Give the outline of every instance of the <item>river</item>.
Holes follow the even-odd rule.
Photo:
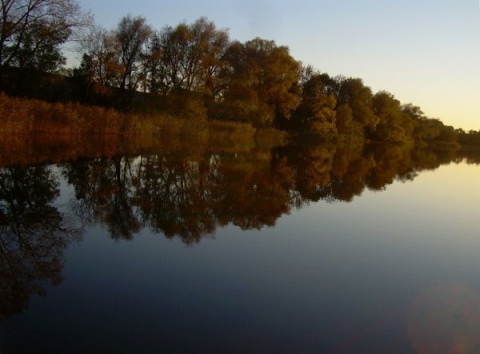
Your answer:
[[[480,237],[478,219],[480,207],[480,160],[449,151],[391,146],[342,147],[315,145],[269,147],[193,151],[165,150],[58,158],[24,159],[19,163],[5,163],[0,169],[0,352],[5,353],[422,353],[480,353]]]

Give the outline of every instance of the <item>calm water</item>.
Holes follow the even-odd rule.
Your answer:
[[[480,165],[450,152],[375,146],[360,150],[319,146],[192,153],[162,152],[79,159],[65,162],[11,165],[0,168],[0,352],[6,353],[347,353],[480,353],[480,241],[479,222],[480,198]]]

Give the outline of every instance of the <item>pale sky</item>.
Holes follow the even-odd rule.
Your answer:
[[[120,19],[127,14],[144,16],[152,27],[159,29],[167,25],[174,26],[183,21],[190,23],[203,16],[214,22],[218,28],[228,28],[231,40],[245,41],[257,37],[274,41],[279,45],[289,46],[292,57],[333,76],[360,77],[374,91],[387,90],[403,103],[411,103],[421,107],[428,117],[441,119],[445,124],[458,128],[480,130],[480,5],[478,0],[245,0],[91,0],[78,0],[84,10],[89,10],[94,14],[96,23],[108,29],[114,28]]]

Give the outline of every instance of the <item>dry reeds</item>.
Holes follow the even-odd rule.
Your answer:
[[[0,93],[0,135],[25,135],[46,134],[76,136],[77,135],[138,134],[142,121],[135,121],[138,117],[113,110],[99,107],[81,105],[74,103],[48,103],[40,100],[15,98]],[[145,118],[146,127],[151,127],[152,122]]]
[[[251,149],[259,144],[259,135],[268,135],[267,140],[276,134],[258,134],[258,130],[248,124],[235,122],[209,120],[192,117],[174,117],[164,114],[123,113],[112,109],[92,106],[86,106],[75,103],[49,103],[39,100],[16,98],[0,93],[0,156],[0,166],[18,163],[27,163],[45,161],[58,162],[82,157],[108,156],[114,154],[136,153],[170,150],[179,150],[183,152],[200,153],[208,151],[238,151]],[[278,144],[278,139],[274,139]]]
[[[81,105],[76,103],[48,103],[40,100],[16,98],[0,93],[0,136],[15,136],[45,134],[53,135],[84,136],[122,135],[126,136],[149,135],[192,135],[208,137],[218,135],[224,137],[228,135],[235,138],[244,139],[251,139],[256,131],[251,125],[228,122],[209,122],[201,118],[197,120],[191,117],[185,119],[164,114],[152,114],[124,113],[108,108]]]

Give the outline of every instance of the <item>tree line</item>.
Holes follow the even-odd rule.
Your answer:
[[[340,134],[387,142],[409,142],[478,143],[479,131],[466,132],[444,124],[438,119],[427,117],[420,108],[412,104],[403,104],[391,93],[384,91],[375,93],[359,78],[338,76],[333,77],[301,62],[292,57],[287,46],[277,45],[274,41],[258,38],[242,42],[231,39],[227,29],[220,29],[204,16],[191,23],[182,22],[177,25],[155,29],[141,16],[124,15],[113,29],[106,29],[93,24],[93,16],[84,12],[74,0],[1,0],[0,29],[0,72],[3,81],[8,68],[37,69],[49,72],[56,72],[66,61],[61,47],[73,37],[80,41],[81,64],[72,71],[73,81],[80,89],[72,98],[88,103],[111,105],[124,109],[140,109],[146,111],[165,111],[195,119],[211,119],[230,120],[248,123],[256,127],[274,127],[294,133],[313,133],[325,136]]]

